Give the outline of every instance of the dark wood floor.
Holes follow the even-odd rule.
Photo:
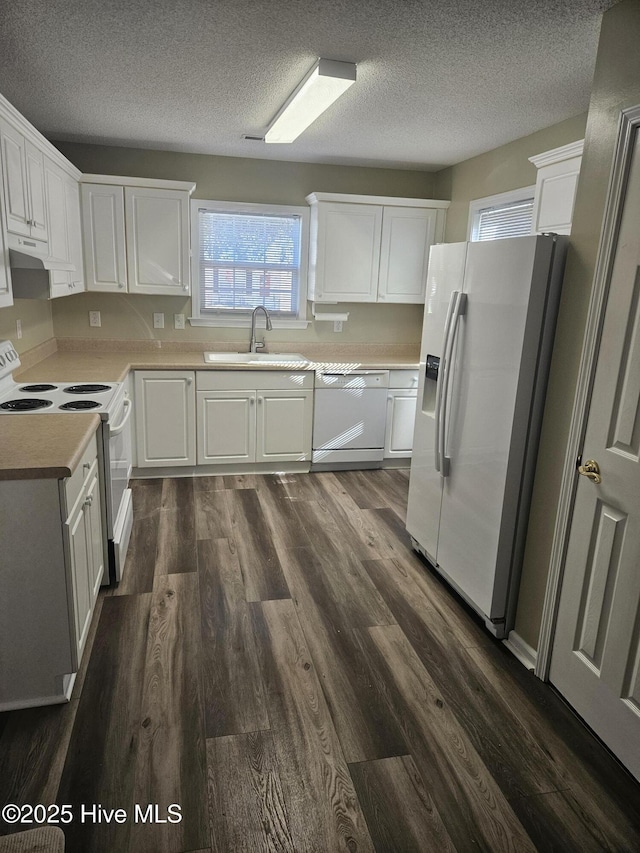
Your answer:
[[[76,819],[64,828],[70,853],[163,853],[256,851],[398,851],[640,851],[640,789],[547,686],[536,679],[485,631],[411,550],[403,523],[408,472],[361,472],[137,481],[134,485],[135,524],[124,580],[115,592],[101,593],[82,670],[69,705],[8,713],[0,718],[0,802],[72,804]],[[134,805],[181,806],[182,822],[147,824],[134,821]],[[125,824],[80,822],[81,803],[126,809],[130,817]],[[2,824],[0,833],[21,829]]]

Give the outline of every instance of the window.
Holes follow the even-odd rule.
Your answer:
[[[249,325],[251,313],[257,305],[264,305],[269,311],[275,327],[306,327],[306,277],[308,242],[308,208],[192,200],[193,296],[193,317],[190,322],[195,325],[240,326]]]
[[[533,204],[535,187],[531,186],[514,191],[472,201],[470,205],[469,224],[469,234],[468,239],[472,241],[481,241],[528,235],[532,234],[533,216]]]

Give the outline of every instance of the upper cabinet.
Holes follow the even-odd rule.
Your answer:
[[[451,202],[431,200],[319,193],[313,193],[306,198],[311,207],[311,228],[309,282],[309,299],[319,302],[377,302],[422,303],[424,299],[427,266],[431,244],[443,240],[446,210]]]
[[[84,291],[83,257],[81,237],[79,181],[65,172],[55,163],[45,156],[44,163],[45,191],[47,218],[49,225],[49,257],[64,264],[72,266],[73,270],[51,269],[49,273],[50,285],[49,297],[54,298]],[[15,295],[20,295],[18,288]]]
[[[0,118],[0,134],[3,168],[3,193],[5,213],[5,225],[7,232],[20,236],[46,242],[48,237],[45,203],[44,170],[44,154],[18,130],[5,119]]]
[[[546,152],[528,159],[538,168],[533,211],[533,233],[543,233],[570,234],[574,204],[582,158],[584,139]]]
[[[87,290],[187,296],[190,291],[190,257],[189,198],[196,185],[191,183],[91,175],[84,175],[82,186],[82,209]]]

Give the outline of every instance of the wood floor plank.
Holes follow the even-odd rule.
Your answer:
[[[206,738],[269,729],[269,723],[254,637],[250,622],[241,570],[236,553],[231,549],[229,539],[203,540],[198,543],[198,567],[200,587],[202,651],[202,672]]]
[[[372,679],[351,631],[336,614],[333,592],[328,585],[324,567],[311,548],[283,551],[282,564],[306,639],[346,760],[352,762],[404,754],[407,749],[402,733],[378,688],[379,683]]]
[[[193,513],[194,497],[194,480],[190,477],[174,477],[162,479],[162,498],[161,509],[166,510],[182,510]]]
[[[206,790],[206,750],[201,682],[201,644],[199,619],[194,618],[200,611],[197,573],[157,576],[152,600],[144,669],[140,730],[135,775],[135,802],[145,806],[157,803],[162,811],[174,803],[179,804],[185,818],[178,824],[132,824],[131,847],[137,850],[153,850],[157,853],[178,853],[185,850],[203,848],[210,844]]]
[[[225,489],[250,489],[255,490],[261,479],[260,475],[246,474],[239,475],[223,475]]]
[[[390,484],[389,478],[383,469],[367,471],[341,471],[335,472],[336,479],[341,483],[360,509],[388,508],[390,504],[389,500]]]
[[[104,601],[59,789],[58,804],[72,804],[76,819],[64,827],[68,851],[105,852],[116,850],[128,851],[131,823],[98,825],[78,820],[81,804],[102,804],[107,808],[122,808],[133,811],[136,756],[140,737],[140,712],[151,598],[150,593],[132,596],[108,597]]]
[[[232,531],[243,576],[247,601],[255,601],[289,598],[290,596],[275,547],[255,489],[226,490],[225,494]]]
[[[26,709],[9,713],[0,738],[0,807],[9,803],[21,806],[41,803],[46,806],[55,803],[79,702],[75,699],[67,704]],[[32,829],[34,824],[19,823],[8,824],[0,816],[0,835]]]
[[[186,508],[174,509],[163,509],[159,514],[157,549],[155,571],[155,575],[164,575],[195,572],[197,567],[195,520],[192,504],[191,509]]]
[[[274,483],[271,487],[258,488],[257,493],[258,499],[275,548],[278,553],[289,548],[302,547],[309,545],[309,539],[292,502],[281,486]]]
[[[213,849],[217,853],[254,853],[261,850],[270,853],[296,853],[288,824],[288,811],[282,790],[272,738],[270,732],[253,732],[241,735],[211,739],[207,741],[208,790]]]
[[[353,764],[349,767],[376,850],[382,853],[389,851],[401,851],[405,853],[423,853],[429,849],[440,853],[455,853],[455,848],[430,795],[411,757],[407,755],[399,757]]]
[[[384,674],[390,706],[402,728],[414,760],[456,849],[480,849],[492,852],[534,853],[535,848],[522,825],[416,654],[399,626],[369,628],[356,632],[373,669]]]
[[[225,490],[224,476],[217,475],[215,476],[197,476],[193,478],[194,494],[201,491],[218,490]]]
[[[502,649],[497,654],[488,654],[486,649],[468,648],[465,652],[485,677],[493,690],[512,707],[533,738],[543,745],[544,750],[553,762],[566,787],[570,789],[578,805],[578,811],[589,815],[600,826],[610,827],[611,836],[624,850],[631,840],[640,850],[640,786],[620,771],[619,764],[554,692],[521,666]],[[514,799],[514,808],[519,804]],[[548,800],[545,805],[556,801]]]
[[[268,601],[252,606],[252,618],[258,644],[267,691],[267,699],[275,749],[283,791],[289,812],[289,825],[296,853],[311,851],[351,851],[372,851],[373,847],[346,763],[339,744],[292,601]]]
[[[556,766],[510,705],[491,685],[469,658],[455,631],[437,611],[426,606],[416,587],[410,588],[406,578],[391,560],[365,562],[366,568],[422,663],[442,694],[447,704],[463,727],[474,747],[506,796],[510,797],[549,792],[566,786],[566,781],[557,771]]]
[[[305,530],[313,552],[323,567],[315,572],[318,582],[322,577],[322,590],[318,589],[318,594],[330,597],[331,603],[326,609],[331,609],[344,628],[363,627],[378,625],[393,624],[395,620],[375,586],[371,581],[362,565],[362,558],[370,555],[350,531],[350,527],[318,502],[302,501],[295,504],[295,509]]]
[[[196,539],[218,539],[229,538],[232,534],[232,530],[224,490],[197,490],[195,494],[195,533]]]

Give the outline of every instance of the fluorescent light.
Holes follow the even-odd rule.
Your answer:
[[[291,143],[356,81],[356,65],[352,63],[324,59],[320,58],[283,106],[269,126],[265,136],[265,143]]]

